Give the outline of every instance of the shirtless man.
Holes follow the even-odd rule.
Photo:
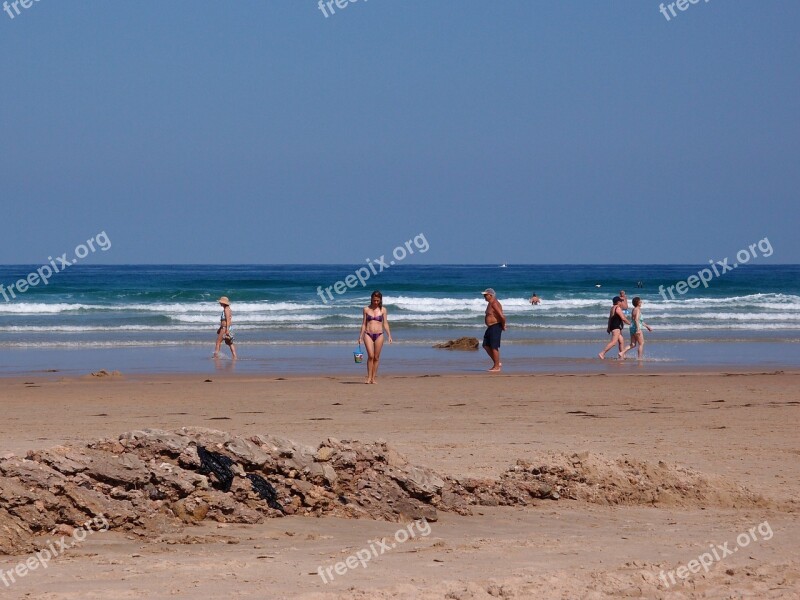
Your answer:
[[[502,365],[500,362],[500,351],[501,333],[506,330],[506,319],[503,312],[502,307],[496,297],[495,291],[491,288],[487,288],[482,293],[488,304],[485,313],[485,323],[487,327],[484,337],[483,346],[489,356],[493,361],[493,366],[487,371],[492,372],[500,372]]]
[[[620,300],[621,298],[620,306],[626,315],[626,317],[629,313],[628,299],[624,290],[620,290],[619,295]]]

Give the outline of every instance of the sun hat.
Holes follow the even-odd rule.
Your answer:
[[[218,303],[220,303],[226,305],[230,305],[230,302],[227,296],[223,296],[219,298]]]
[[[496,296],[495,290],[492,288],[486,288],[482,293],[482,295],[486,295],[490,294],[491,295]]]

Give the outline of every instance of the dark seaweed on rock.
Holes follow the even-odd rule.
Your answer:
[[[204,474],[213,473],[217,480],[216,488],[229,493],[234,477],[234,473],[231,469],[234,463],[233,460],[228,457],[218,453],[206,450],[203,446],[197,444],[197,454],[201,461],[200,472]]]
[[[265,479],[259,475],[255,474],[249,474],[245,476],[251,481],[253,490],[263,499],[266,500],[269,506],[274,509],[284,512],[282,505],[278,501],[278,494],[274,487]]]

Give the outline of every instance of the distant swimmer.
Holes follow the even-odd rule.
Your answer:
[[[533,292],[531,297],[530,300],[530,304],[535,305],[539,305],[541,302],[541,300],[535,292]]]

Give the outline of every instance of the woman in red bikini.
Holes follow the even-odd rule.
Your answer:
[[[366,384],[374,384],[380,360],[380,354],[384,343],[383,332],[385,327],[387,342],[392,343],[392,338],[388,322],[387,312],[382,303],[382,293],[376,290],[371,295],[371,304],[363,309],[363,318],[359,336],[359,344],[363,342],[368,354]]]

